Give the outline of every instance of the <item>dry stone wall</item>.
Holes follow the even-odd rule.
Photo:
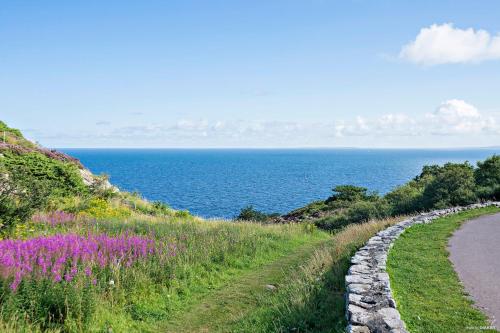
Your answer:
[[[352,333],[402,333],[407,332],[405,325],[396,307],[396,303],[391,293],[389,276],[386,270],[387,255],[395,240],[408,228],[416,224],[429,223],[433,220],[442,216],[466,210],[494,205],[500,207],[500,202],[489,202],[480,204],[475,204],[463,207],[457,207],[429,212],[407,219],[378,233],[367,242],[364,247],[360,248],[351,259],[351,266],[345,279],[346,287],[346,315],[348,323],[347,332]]]

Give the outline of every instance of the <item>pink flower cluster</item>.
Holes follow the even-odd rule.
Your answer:
[[[114,237],[103,234],[91,234],[84,236],[73,234],[61,234],[53,236],[39,237],[27,240],[0,240],[0,276],[4,279],[13,278],[10,288],[15,291],[24,278],[48,278],[56,282],[64,280],[70,282],[77,274],[82,273],[89,277],[97,270],[118,264],[128,267],[138,261],[158,253],[162,250],[154,240],[146,237],[124,234]]]
[[[38,223],[50,224],[52,226],[65,225],[69,223],[75,222],[77,219],[77,215],[63,211],[55,211],[48,213],[38,213],[33,216],[32,219],[33,222]]]
[[[0,142],[0,151],[7,150],[15,152],[19,154],[26,154],[34,151],[41,153],[50,158],[64,162],[74,163],[79,169],[84,169],[84,168],[80,161],[77,159],[61,152],[59,152],[53,149],[48,149],[38,146],[28,147],[15,144]]]

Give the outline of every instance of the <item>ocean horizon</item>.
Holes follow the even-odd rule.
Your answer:
[[[161,201],[176,209],[184,209],[205,218],[233,218],[244,207],[250,205],[259,210],[269,213],[285,213],[302,206],[312,201],[326,199],[335,185],[350,184],[366,187],[370,190],[383,194],[415,177],[424,165],[468,161],[473,164],[489,156],[500,153],[500,148],[408,149],[325,148],[277,149],[245,149],[213,148],[209,149],[151,148],[147,149],[131,148],[64,148],[60,150],[77,158],[95,174],[108,174],[111,182],[122,190],[138,192],[148,200]]]

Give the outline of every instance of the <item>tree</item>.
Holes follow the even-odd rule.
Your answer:
[[[251,206],[244,207],[236,218],[236,220],[241,220],[252,221],[263,222],[268,220],[270,216],[270,215],[266,214],[255,209],[254,208],[254,207],[250,205]]]
[[[46,182],[30,177],[21,167],[11,174],[0,171],[0,233],[8,231],[18,223],[24,223],[31,217],[35,210],[45,207],[48,200],[49,189]]]
[[[333,188],[334,194],[325,201],[327,203],[338,201],[352,202],[361,201],[370,201],[376,198],[378,196],[375,194],[367,194],[367,188],[350,185],[340,185]]]
[[[423,199],[425,208],[443,208],[453,206],[470,204],[476,200],[476,189],[474,175],[474,168],[467,162],[463,163],[447,163],[443,166],[438,168],[428,184],[425,188],[423,194]]]
[[[378,208],[378,207],[375,203],[366,201],[360,201],[354,203],[347,211],[348,220],[352,223],[361,223],[366,222],[373,219],[381,217],[381,213]]]
[[[385,198],[388,202],[391,207],[391,215],[400,215],[410,213],[417,211],[422,210],[422,197],[423,187],[416,181],[411,181],[408,183],[397,187],[393,190],[385,195]]]
[[[475,171],[475,180],[478,188],[477,191],[479,196],[484,199],[500,199],[500,155],[493,155],[492,157],[488,158],[482,162],[477,163],[478,167]]]

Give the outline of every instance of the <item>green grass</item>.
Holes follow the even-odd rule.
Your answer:
[[[349,259],[355,250],[365,243],[368,238],[378,231],[394,223],[397,219],[392,219],[349,226],[326,240],[317,240],[298,247],[284,256],[258,268],[247,272],[222,287],[212,292],[168,323],[164,331],[170,332],[345,332],[344,277],[349,266]],[[264,287],[269,283],[278,288],[271,291]]]
[[[165,331],[170,332],[217,332],[228,331],[233,323],[244,319],[248,314],[252,312],[259,303],[259,298],[268,297],[275,291],[266,290],[266,285],[272,285],[278,287],[286,280],[284,272],[291,273],[301,264],[307,260],[312,254],[326,240],[317,240],[298,247],[268,264],[240,275],[238,278],[212,293],[167,324]]]
[[[344,312],[344,276],[349,266],[349,259],[353,252],[375,233],[391,224],[397,220],[385,220],[350,226],[334,235],[308,229],[301,225],[262,225],[250,223],[210,222],[173,218],[162,221],[152,218],[146,221],[110,222],[102,221],[90,228],[109,234],[118,234],[125,231],[182,241],[186,248],[173,258],[168,272],[157,271],[154,266],[146,263],[115,276],[116,285],[114,289],[91,293],[95,307],[87,326],[83,328],[84,332],[104,332],[110,329],[114,332],[268,332],[342,332],[345,327]],[[23,313],[6,314],[7,308],[0,307],[0,317],[3,311],[4,320],[0,320],[0,331],[11,332],[37,332],[43,322],[24,319]],[[60,325],[50,325],[50,332],[62,331],[73,332],[83,331],[79,323],[69,321]],[[88,229],[79,224],[65,228],[58,227],[56,232],[86,233]],[[74,295],[64,301],[69,303],[82,295],[77,287]],[[35,229],[34,233],[42,234],[53,233],[46,229]],[[265,288],[268,283],[278,287],[273,292]],[[30,292],[39,292],[32,288]]]
[[[285,273],[286,278],[276,292],[260,298],[252,312],[247,314],[243,319],[233,323],[226,332],[252,332],[256,333],[279,332],[345,332],[345,276],[349,266],[349,260],[355,251],[377,232],[397,222],[399,219],[386,219],[367,223],[350,225],[332,236],[331,240],[320,245],[314,251],[298,268],[293,269],[291,273]]]
[[[127,268],[117,267],[103,272],[96,286],[78,282],[54,284],[51,280],[27,280],[22,288],[12,294],[5,284],[2,290],[7,291],[0,299],[0,332],[37,332],[41,329],[50,332],[106,332],[184,332],[342,332],[345,326],[344,313],[344,276],[349,266],[349,259],[353,252],[375,233],[396,221],[388,220],[349,226],[333,235],[299,224],[273,225],[239,222],[201,221],[194,217],[165,216],[161,217],[134,215],[126,219],[100,220],[95,223],[87,223],[82,220],[62,226],[39,225],[31,223],[16,229],[15,237],[27,238],[58,233],[76,233],[85,235],[89,232],[116,235],[126,232],[155,238],[178,244],[177,254],[163,263],[154,258]],[[46,317],[38,315],[50,308],[54,304],[66,314],[63,322],[47,322]],[[270,291],[265,288],[268,283],[277,286],[276,290]],[[111,278],[116,282],[112,288],[107,283]]]
[[[329,239],[329,234],[315,230],[311,231],[301,225],[263,225],[252,223],[241,223],[206,221],[183,217],[158,218],[152,217],[144,220],[103,221],[87,226],[80,223],[63,227],[30,228],[28,238],[43,234],[102,232],[112,235],[127,232],[167,240],[178,245],[177,254],[169,259],[167,266],[159,269],[154,262],[141,264],[114,272],[108,272],[117,285],[114,289],[96,287],[87,295],[77,284],[69,297],[62,292],[52,298],[51,302],[65,302],[70,305],[77,299],[91,297],[93,307],[90,319],[83,324],[78,313],[68,317],[64,323],[53,323],[48,326],[53,331],[60,329],[71,332],[80,331],[100,332],[111,329],[115,332],[157,332],[159,327],[165,327],[176,318],[184,316],[193,308],[199,307],[217,290],[221,290],[225,285],[242,286],[242,293],[249,296],[253,287],[259,284],[259,273],[252,277],[248,275],[267,267],[261,277],[261,281],[272,279],[279,269],[293,264],[294,256],[309,247]],[[22,293],[9,294],[8,298],[0,298],[0,329],[10,330],[37,331],[37,324],[46,325],[42,318],[33,318],[34,311],[23,312],[21,297],[43,297],[41,289],[34,285],[31,296]],[[282,265],[277,265],[276,271],[271,270],[269,264],[282,261]],[[240,307],[235,303],[230,308],[244,309],[243,301]],[[28,321],[24,319],[25,315],[32,316]],[[218,321],[223,322],[226,318],[219,317]],[[32,323],[29,328],[24,322]],[[15,329],[8,328],[7,323]],[[32,304],[30,309],[37,306]]]
[[[387,267],[391,281],[391,286],[400,312],[410,332],[414,333],[451,332],[470,332],[479,331],[478,327],[485,327],[489,325],[486,316],[474,307],[472,302],[467,296],[448,258],[449,254],[447,250],[448,239],[461,224],[470,219],[487,214],[498,213],[500,209],[491,207],[459,213],[451,216],[440,218],[429,224],[412,226],[395,243],[389,254]],[[491,330],[481,330],[481,332],[495,332]]]
[[[173,278],[168,285],[154,285],[151,280],[137,281],[135,291],[128,295],[128,301],[118,306],[111,307],[109,302],[102,303],[98,307],[94,325],[96,330],[112,326],[114,332],[136,331],[147,332],[157,332],[160,326],[164,332],[180,332],[182,327],[194,327],[201,324],[216,327],[226,321],[228,314],[244,310],[250,305],[251,291],[260,284],[258,274],[264,270],[262,281],[273,276],[269,269],[277,261],[286,262],[303,249],[329,238],[328,234],[317,231],[311,234],[305,231],[302,226],[281,225],[277,226],[262,226],[257,224],[220,222],[162,223],[156,225],[148,223],[134,223],[134,232],[149,234],[152,229],[159,235],[171,237],[177,239],[186,238],[186,251],[179,254],[170,274]],[[212,306],[226,297],[233,298],[227,308]],[[107,233],[113,233],[124,226],[109,224],[104,227]],[[238,288],[241,297],[235,297],[235,292]],[[225,289],[230,285],[234,289]],[[210,306],[212,311],[206,311]],[[209,319],[209,324],[203,323]]]

